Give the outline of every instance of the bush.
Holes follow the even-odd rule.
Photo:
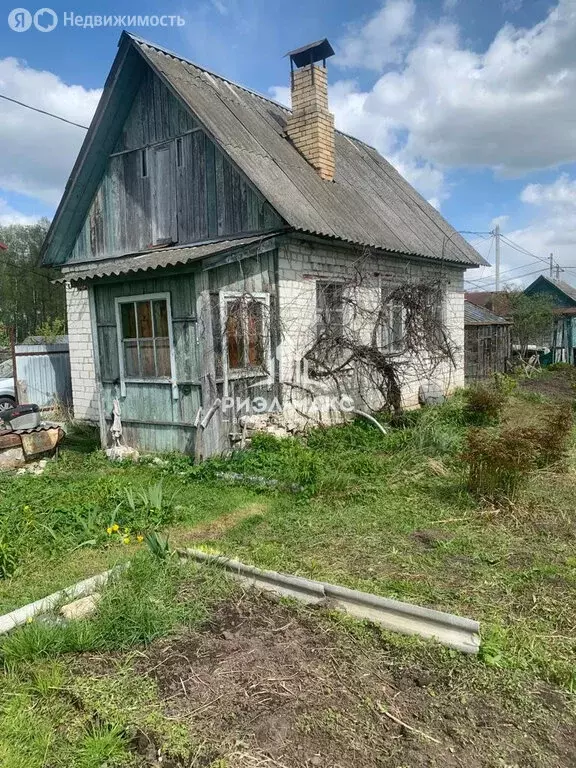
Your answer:
[[[468,434],[466,450],[462,457],[469,465],[469,490],[476,495],[494,502],[513,499],[521,486],[523,480],[533,469],[551,467],[562,469],[567,455],[574,419],[572,409],[569,403],[549,410],[547,417],[540,426],[508,428],[498,431],[491,429],[471,429]]]
[[[464,395],[465,401],[464,414],[468,423],[478,426],[485,426],[496,423],[500,420],[501,414],[509,396],[503,387],[496,382],[492,385],[480,384],[474,385],[465,390]]]
[[[572,364],[565,362],[557,362],[548,366],[546,370],[553,372],[567,372],[571,374],[575,372],[574,366]]]
[[[542,426],[534,430],[534,440],[539,449],[537,461],[539,467],[549,467],[554,466],[561,469],[566,459],[572,430],[574,423],[573,411],[570,404],[564,404],[549,411],[547,418]]]
[[[493,429],[470,429],[467,438],[467,446],[462,458],[469,466],[468,489],[478,497],[497,503],[513,501],[525,478],[537,465],[538,450],[534,440],[533,430],[524,428],[510,428],[499,432]]]

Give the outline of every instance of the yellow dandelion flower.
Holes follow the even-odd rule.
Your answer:
[[[112,527],[108,527],[106,530],[107,534],[108,535],[110,536],[111,535],[113,531]]]
[[[111,526],[111,531],[114,532],[118,532],[120,528],[118,524],[117,525],[116,523]]]
[[[29,616],[26,621],[27,624],[29,624],[33,623],[33,617]]]
[[[142,543],[144,541],[144,537],[142,535],[138,535],[137,538],[138,543]]]
[[[123,538],[123,544],[127,545],[130,544],[131,539],[129,538],[131,537],[127,536]]]

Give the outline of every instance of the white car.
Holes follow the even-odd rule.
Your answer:
[[[12,360],[6,360],[0,364],[0,412],[12,408],[16,405],[15,388],[13,365]]]

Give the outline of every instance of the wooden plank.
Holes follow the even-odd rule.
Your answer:
[[[205,142],[206,174],[206,188],[207,208],[208,230],[208,236],[213,237],[217,236],[217,213],[216,208],[217,204],[216,191],[215,164],[215,148],[213,143],[206,137]]]

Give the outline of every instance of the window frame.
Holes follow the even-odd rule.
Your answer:
[[[115,298],[115,309],[120,377],[120,388],[122,397],[126,397],[126,384],[171,384],[173,399],[178,399],[178,392],[176,380],[176,360],[173,333],[171,301],[171,297],[169,292],[153,293],[123,296]],[[166,300],[169,344],[170,375],[166,377],[127,377],[125,367],[124,340],[122,326],[122,317],[121,313],[123,304],[136,304],[140,302],[152,302]]]
[[[391,301],[384,301],[384,289],[382,289],[382,306],[385,311],[383,319],[381,337],[382,349],[385,353],[392,354],[403,354],[405,350],[404,338],[406,317],[405,309],[402,303]],[[395,313],[400,311],[401,325],[400,339],[396,344],[394,338],[394,333]]]
[[[264,305],[270,318],[270,293],[260,292],[245,293],[247,292],[220,291],[219,295],[220,309],[220,322],[222,341],[222,367],[225,397],[228,395],[228,381],[241,378],[247,378],[265,376],[270,376],[272,372],[272,361],[270,332],[266,333],[265,318],[263,318],[263,353],[264,365],[260,366],[236,368],[230,369],[229,362],[227,324],[227,308],[228,302],[244,298],[248,301],[252,299]],[[247,328],[243,327],[243,336],[247,337]]]
[[[344,295],[345,283],[341,280],[333,280],[320,278],[315,281],[315,296],[316,302],[315,306],[316,320],[316,342],[320,339],[323,332],[324,322],[322,315],[323,310],[319,305],[320,294],[328,289],[336,288],[340,290],[339,306],[336,308],[328,308],[329,313],[336,312],[340,317],[339,322],[339,326],[343,333],[345,322],[345,308],[346,304]]]

